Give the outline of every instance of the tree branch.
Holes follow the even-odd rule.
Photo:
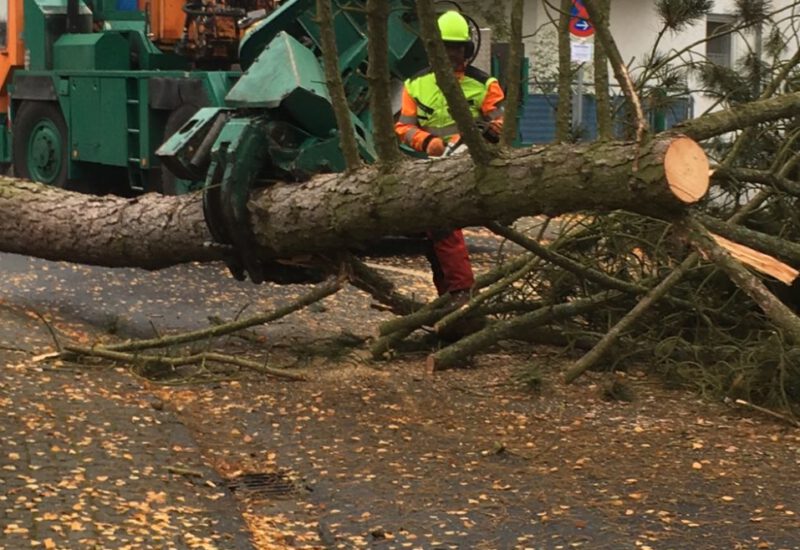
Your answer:
[[[317,0],[317,16],[320,27],[320,37],[323,61],[327,87],[330,95],[340,136],[340,141],[348,172],[357,170],[361,164],[355,132],[351,118],[352,114],[348,104],[340,72],[335,33],[331,0]]]
[[[696,118],[687,120],[673,127],[670,131],[680,133],[698,141],[704,140],[730,132],[766,122],[797,116],[800,112],[800,92],[795,92],[735,106],[729,109],[706,114]]]
[[[591,297],[557,305],[542,307],[532,312],[518,316],[508,320],[498,321],[489,325],[481,331],[474,333],[443,349],[429,356],[427,362],[429,371],[436,371],[455,366],[482,350],[503,339],[515,338],[533,329],[550,322],[571,317],[594,310],[604,305],[619,299],[624,294],[614,291],[605,291]]]
[[[142,340],[107,346],[100,346],[103,350],[125,352],[130,351],[165,347],[227,335],[249,327],[264,324],[281,318],[335,293],[341,288],[341,282],[337,277],[332,279],[314,289],[298,300],[288,305],[271,312],[260,314],[249,318],[214,326],[199,330],[172,335],[154,339]]]
[[[593,57],[594,67],[594,79],[596,103],[596,112],[598,135],[598,140],[609,140],[613,139],[613,130],[612,111],[609,90],[608,59],[602,41],[596,41],[594,45],[594,53]],[[598,8],[602,10],[605,18],[610,21],[610,0],[599,0]]]
[[[571,120],[572,72],[569,25],[571,7],[574,0],[561,0],[559,12],[558,29],[558,100],[556,112],[555,140],[562,143],[569,141]]]
[[[396,314],[404,315],[419,310],[424,304],[406,297],[396,291],[394,283],[390,280],[382,276],[376,271],[354,256],[350,256],[346,261],[349,267],[349,282],[354,286],[368,293],[379,302],[387,306]]]
[[[642,107],[641,102],[629,73],[626,65],[619,51],[609,28],[609,21],[601,5],[597,0],[584,0],[584,4],[594,27],[598,39],[602,44],[605,52],[612,66],[616,78],[625,96],[633,108],[634,112],[634,120],[636,127],[636,142],[641,144],[647,127],[647,122]]]
[[[369,91],[370,109],[373,125],[373,134],[378,157],[381,162],[390,165],[400,161],[403,157],[399,150],[394,130],[394,120],[390,102],[391,96],[389,66],[388,25],[389,3],[384,0],[367,0],[366,9],[368,41],[368,55],[369,63],[367,71],[367,80],[369,84]]]
[[[502,138],[503,145],[507,147],[512,145],[518,137],[518,120],[520,104],[522,59],[524,55],[524,48],[522,40],[522,30],[524,14],[524,0],[513,0],[511,12],[511,31],[508,63],[506,77],[506,94],[504,124]]]
[[[671,273],[645,296],[618,322],[609,330],[593,348],[579,359],[566,373],[564,379],[567,384],[572,382],[597,362],[611,347],[624,332],[629,328],[652,306],[669,292],[695,264],[697,260],[696,256],[690,255]]]
[[[698,251],[718,265],[731,279],[738,287],[742,289],[783,332],[787,340],[794,345],[800,344],[800,318],[770,292],[761,281],[713,240],[701,223],[692,217],[688,217],[682,227],[687,238]]]
[[[148,363],[161,364],[167,366],[178,366],[211,361],[219,363],[236,365],[259,373],[292,380],[306,380],[305,375],[281,369],[272,368],[257,362],[219,353],[208,352],[176,357],[145,355],[110,350],[105,348],[68,345],[63,348],[65,352],[78,355],[99,357],[125,363]]]

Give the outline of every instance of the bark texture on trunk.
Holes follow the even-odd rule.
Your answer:
[[[671,131],[677,131],[694,139],[700,141],[721,135],[727,132],[742,129],[748,131],[749,127],[762,123],[800,115],[800,92],[795,92],[739,105],[729,109],[706,114],[697,118],[686,120],[673,127]]]
[[[558,26],[558,101],[556,116],[555,141],[560,142],[565,142],[569,140],[571,123],[572,71],[569,25],[572,0],[561,0],[559,13]]]
[[[347,177],[336,175],[321,176],[300,185],[276,185],[254,194],[249,205],[257,240],[264,247],[266,256],[283,257],[294,254],[319,252],[370,241],[382,235],[401,235],[415,233],[427,228],[450,228],[477,225],[496,219],[515,219],[521,216],[543,214],[553,215],[584,210],[597,211],[623,209],[659,217],[671,217],[682,211],[690,196],[697,200],[705,194],[709,182],[707,158],[699,146],[686,137],[653,140],[641,147],[638,172],[631,172],[638,150],[633,144],[617,142],[585,145],[556,145],[510,151],[507,156],[477,170],[463,157],[408,163],[394,173],[382,174],[372,167]],[[668,181],[665,174],[673,159],[675,163],[672,179]],[[690,173],[685,166],[695,167]]]
[[[156,269],[190,261],[212,261],[222,258],[220,247],[211,245],[212,239],[204,220],[201,197],[198,193],[169,198],[155,193],[132,198],[85,195],[22,180],[0,177],[0,250],[54,260],[61,260],[112,267],[138,267]]]
[[[506,102],[504,124],[502,136],[502,142],[504,146],[512,146],[518,136],[518,119],[520,104],[522,59],[524,55],[523,34],[524,0],[513,0],[511,11],[511,31],[508,63],[506,77]]]
[[[631,172],[638,149],[629,143],[548,146],[509,151],[507,156],[477,170],[467,156],[404,163],[390,174],[371,166],[350,174],[326,174],[301,184],[278,184],[254,192],[248,205],[261,258],[289,258],[305,254],[323,254],[376,241],[380,236],[416,234],[427,229],[461,227],[528,215],[621,209],[667,218],[683,212],[685,204],[701,198],[708,186],[708,163],[699,145],[684,137],[669,136],[651,141],[639,150],[638,171]],[[203,219],[200,194],[172,197],[150,194],[133,199],[87,196],[19,180],[0,179],[0,250],[60,260],[111,266],[138,266],[153,269],[187,261],[220,259],[220,247],[208,247],[211,238]]]
[[[331,0],[316,0],[318,22],[320,26],[320,36],[324,69],[327,89],[329,93],[340,135],[340,146],[345,158],[347,171],[355,171],[361,164],[361,160],[346,95],[339,67],[339,58],[336,42],[336,33],[334,29],[334,16]]]
[[[383,0],[368,0],[366,6],[366,13],[368,28],[368,53],[369,63],[367,69],[367,79],[369,83],[369,92],[370,110],[373,121],[373,135],[378,156],[381,162],[388,163],[394,163],[400,161],[402,157],[394,130],[394,119],[391,104],[392,89],[389,69],[388,18],[390,13],[389,4]]]
[[[602,41],[595,41],[593,58],[594,66],[594,79],[596,103],[596,113],[598,139],[603,140],[611,140],[613,137],[613,127],[612,112],[609,88],[608,57],[603,46]],[[598,4],[598,9],[602,10],[604,16],[606,20],[610,20],[610,0],[601,0]]]

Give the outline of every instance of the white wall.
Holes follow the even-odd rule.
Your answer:
[[[630,62],[635,71],[652,49],[661,26],[652,1],[642,0],[611,0],[611,29],[624,60]],[[554,25],[549,24],[548,10],[542,0],[527,0],[525,9],[524,29],[526,52],[530,60],[533,75],[540,80],[555,80],[557,73],[557,31]],[[696,43],[682,58],[687,61],[694,56],[704,57],[705,51],[706,22],[702,21],[677,33],[666,32],[659,43],[658,51],[665,53],[681,51]],[[773,0],[774,9],[789,8],[776,17],[776,21],[787,36],[793,37],[793,44],[784,57],[789,57],[797,50],[800,39],[800,7],[791,8],[797,0]],[[734,59],[738,59],[749,50],[748,44],[754,44],[754,32],[733,35],[732,47]],[[693,97],[695,104],[694,114],[700,114],[713,105],[712,101],[702,93],[694,93]],[[731,14],[735,0],[715,0],[713,14]],[[697,88],[696,79],[691,78],[689,88]],[[768,33],[769,25],[764,30],[765,38]],[[552,0],[552,4],[558,4],[558,0]],[[551,13],[551,17],[557,17],[557,13]],[[592,67],[587,67],[590,76]]]

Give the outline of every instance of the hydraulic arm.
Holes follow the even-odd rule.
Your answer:
[[[204,181],[203,191],[206,220],[215,239],[222,244],[230,245],[231,255],[227,265],[239,280],[246,276],[256,283],[264,281],[266,270],[275,267],[263,265],[253,236],[246,202],[252,190],[275,181],[301,181],[317,173],[344,170],[344,164],[336,123],[322,68],[319,26],[315,17],[313,0],[293,0],[287,2],[254,27],[241,44],[238,55],[245,73],[226,95],[223,107],[201,109],[156,152],[159,158],[178,177]],[[334,8],[339,64],[362,158],[369,162],[375,159],[368,108],[366,20],[364,16],[365,0],[334,0]],[[414,3],[406,0],[388,0],[392,6],[389,27],[390,73],[397,83],[398,97],[404,80],[425,66],[427,57],[417,35]]]

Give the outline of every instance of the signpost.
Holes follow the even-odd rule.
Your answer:
[[[583,116],[583,84],[584,76],[583,63],[590,62],[592,58],[592,44],[584,42],[595,34],[594,28],[589,19],[589,15],[582,0],[573,0],[572,7],[570,11],[569,31],[573,39],[571,46],[571,61],[581,63],[578,69],[575,99],[573,107],[573,129],[577,129],[581,125]]]

